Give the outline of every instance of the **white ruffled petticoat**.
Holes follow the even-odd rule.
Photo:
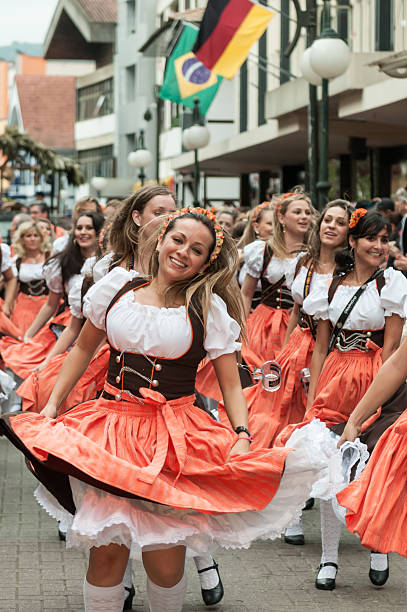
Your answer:
[[[255,539],[274,539],[280,536],[287,527],[298,521],[306,500],[311,496],[330,499],[347,484],[341,471],[342,452],[336,448],[337,440],[320,420],[315,420],[308,425],[295,431],[290,438],[286,446],[295,450],[286,457],[284,473],[277,493],[268,505],[261,511],[248,511],[237,513],[206,514],[190,510],[181,510],[154,503],[118,497],[100,490],[71,477],[70,482],[77,510],[74,517],[66,512],[43,486],[39,485],[35,493],[36,499],[45,510],[67,528],[67,547],[76,547],[87,550],[92,547],[116,543],[129,547],[131,558],[140,558],[142,550],[160,549],[176,545],[187,545],[189,555],[202,555],[208,552],[213,552],[218,548],[248,548]]]

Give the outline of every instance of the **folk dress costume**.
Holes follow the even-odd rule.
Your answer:
[[[30,411],[39,413],[46,404],[49,398],[61,368],[69,351],[52,358],[42,370],[34,370],[18,388],[17,393],[22,399],[22,411]],[[98,393],[103,389],[109,357],[109,346],[105,343],[96,353],[85,372],[64,401],[60,408],[60,413],[78,404],[97,397]],[[83,283],[85,278],[91,275],[96,276],[96,280],[103,277],[108,271],[108,265],[113,257],[109,255],[95,264],[96,257],[89,257],[81,268],[81,276],[77,278],[68,295],[68,304],[72,316],[84,322],[82,310],[83,296]]]
[[[74,407],[54,420],[37,414],[4,415],[0,420],[1,431],[25,454],[34,473],[42,483],[36,493],[37,499],[51,515],[58,519],[71,517],[66,544],[86,549],[111,543],[125,544],[130,550],[131,557],[137,557],[141,551],[185,544],[193,554],[202,554],[219,546],[227,548],[248,547],[254,539],[278,537],[288,524],[296,520],[314,482],[329,480],[328,463],[338,452],[334,444],[316,460],[308,432],[298,434],[293,449],[258,449],[247,454],[226,457],[238,439],[236,433],[213,419],[204,411],[194,405],[194,388],[197,366],[206,353],[211,359],[239,350],[239,325],[228,315],[225,303],[218,295],[213,295],[205,329],[197,316],[185,307],[160,308],[135,302],[135,292],[147,282],[137,278],[129,282],[129,273],[121,267],[114,269],[89,290],[84,299],[84,315],[97,327],[106,331],[111,353],[106,383],[101,398]],[[318,423],[314,430],[322,431],[324,426]]]
[[[11,320],[20,331],[20,335],[22,338],[35,319],[39,311],[47,300],[48,288],[45,279],[43,267],[43,262],[37,263],[25,263],[18,257],[13,257],[13,272],[18,281],[18,287],[19,291],[14,309],[11,316]]]
[[[0,307],[0,335],[11,335],[16,338],[19,338],[20,334],[20,328],[13,323],[10,318],[5,315]],[[8,270],[12,269],[12,261],[10,251],[10,247],[2,242],[0,245],[0,274],[4,274]],[[0,305],[2,306],[5,302],[0,298]]]
[[[304,254],[299,254],[295,257],[281,259],[274,255],[269,244],[261,240],[257,240],[244,247],[244,259],[246,266],[246,273],[255,278],[260,279],[262,287],[260,303],[249,316],[247,322],[248,345],[242,345],[242,355],[247,365],[261,367],[266,361],[275,359],[282,347],[285,337],[293,303],[292,295],[288,287],[292,282],[297,261]]]
[[[298,261],[294,279],[290,287],[291,292],[294,302],[300,307],[300,314],[299,321],[290,336],[286,345],[275,357],[281,368],[281,381],[280,388],[272,393],[264,389],[260,380],[255,386],[244,389],[245,396],[249,413],[249,428],[253,437],[253,448],[262,447],[272,447],[277,436],[286,425],[302,421],[305,412],[306,400],[305,392],[301,379],[301,373],[304,368],[309,368],[315,343],[316,323],[311,316],[307,315],[302,309],[303,302],[316,288],[321,283],[326,286],[331,280],[331,274],[320,274],[316,272],[314,262],[302,259]],[[225,414],[219,410],[219,414]]]
[[[58,336],[69,322],[71,314],[64,300],[55,316],[40,329],[34,337],[27,342],[23,343],[11,337],[5,337],[0,340],[0,352],[6,367],[10,368],[17,376],[23,379],[27,378],[35,367],[41,364],[56,341]],[[54,258],[43,264],[44,275],[48,291],[68,297],[69,292],[76,282],[81,278],[81,274],[75,274],[64,283],[59,258]]]

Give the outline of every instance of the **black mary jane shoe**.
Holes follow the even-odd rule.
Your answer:
[[[210,589],[205,589],[201,588],[202,598],[206,606],[213,606],[220,602],[224,595],[224,590],[222,582],[220,577],[218,568],[218,564],[214,561],[213,565],[203,569],[198,570],[198,574],[214,569],[217,573],[218,577],[218,584],[214,587]]]
[[[58,529],[58,534],[60,542],[61,541],[66,541],[66,533],[60,529]]]
[[[135,595],[135,589],[133,584],[131,587],[132,588],[124,587],[126,594],[126,599],[125,599],[123,607],[123,611],[128,610],[132,610],[132,607],[133,599]]]
[[[389,572],[388,555],[387,558],[387,568],[384,570],[376,570],[371,567],[370,566],[369,574],[369,578],[372,584],[379,587],[383,586],[387,581],[389,577]]]
[[[306,502],[304,507],[303,510],[304,511],[310,510],[314,507],[315,501],[315,499],[313,498],[309,498]]]
[[[298,534],[296,535],[284,535],[284,539],[285,543],[292,545],[304,545],[305,543],[305,539],[303,534]]]
[[[336,578],[320,578],[316,577],[315,584],[316,588],[320,590],[328,590],[333,591],[336,587]],[[337,573],[338,569],[338,564],[331,562],[325,562],[327,563],[320,564],[318,572],[319,574],[319,570],[327,566],[331,566],[335,568]]]

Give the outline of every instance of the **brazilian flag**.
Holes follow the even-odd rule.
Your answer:
[[[181,35],[171,55],[167,60],[163,84],[158,95],[163,99],[168,99],[176,103],[192,109],[194,105],[194,99],[199,98],[201,115],[205,115],[209,108],[219,88],[222,78],[209,70],[197,59],[192,50],[197,38],[199,30],[191,25],[184,25]]]

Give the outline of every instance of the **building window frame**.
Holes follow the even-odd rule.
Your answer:
[[[394,51],[394,0],[375,0],[375,51]]]
[[[114,87],[113,76],[111,78],[77,89],[76,96],[76,121],[81,121],[96,118],[114,113]]]

